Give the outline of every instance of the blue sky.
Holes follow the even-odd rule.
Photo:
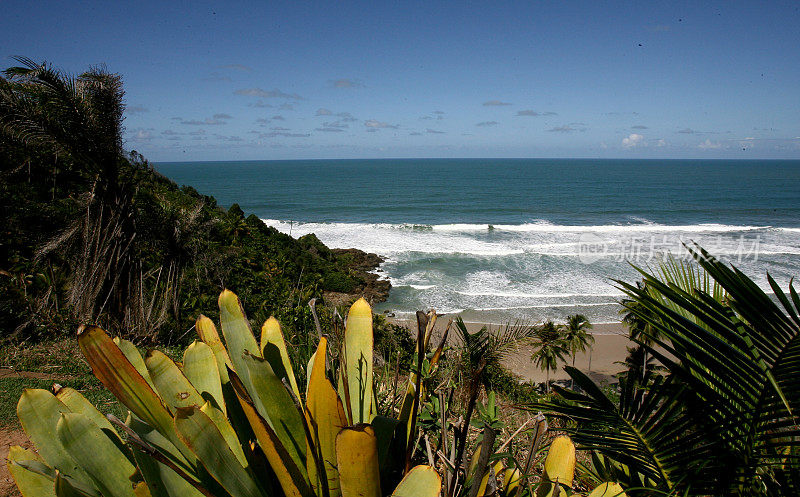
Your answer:
[[[599,157],[800,158],[800,5],[796,2],[496,2],[475,3],[437,2],[99,2],[40,2],[5,0],[0,21],[0,54],[4,67],[13,65],[12,54],[48,61],[73,74],[100,63],[123,75],[127,94],[126,145],[154,161],[382,157]]]

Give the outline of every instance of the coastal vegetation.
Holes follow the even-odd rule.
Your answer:
[[[201,195],[189,186],[179,187],[156,171],[140,153],[123,151],[122,128],[124,105],[121,77],[96,67],[75,78],[50,66],[19,57],[20,67],[7,68],[0,80],[0,205],[3,211],[0,247],[0,338],[38,339],[71,333],[80,323],[94,322],[137,342],[176,343],[186,336],[199,312],[213,307],[214,296],[224,287],[236,288],[248,313],[259,321],[274,314],[283,320],[295,340],[295,332],[314,326],[308,302],[312,297],[322,302],[327,294],[352,301],[361,294],[380,302],[388,290],[388,282],[379,282],[369,271],[381,261],[358,251],[331,251],[312,234],[297,240],[264,225],[255,215],[247,215],[236,205],[223,210],[212,196]],[[331,319],[326,307],[321,305],[318,313],[323,321]]]
[[[629,298],[625,304],[637,324],[637,343],[659,365],[658,369],[636,364],[637,374],[627,373],[620,381],[618,400],[612,399],[577,368],[566,368],[578,390],[555,389],[559,395],[530,406],[565,421],[562,427],[573,436],[579,447],[593,452],[591,471],[599,477],[619,480],[626,488],[650,488],[671,495],[796,495],[798,491],[800,430],[797,415],[800,405],[799,360],[800,346],[800,298],[791,283],[787,294],[769,277],[775,301],[739,270],[726,266],[698,247],[689,249],[700,267],[666,262],[657,276],[643,272],[642,284],[617,283]]]
[[[386,291],[369,272],[377,257],[357,251],[333,251],[309,234],[296,240],[267,226],[235,205],[223,210],[214,199],[163,178],[140,154],[124,152],[121,140],[123,95],[120,77],[97,67],[76,78],[21,58],[21,67],[7,69],[0,81],[0,201],[4,210],[0,312],[4,361],[13,359],[20,369],[45,369],[58,363],[64,380],[53,386],[46,375],[3,380],[3,401],[13,394],[18,418],[33,448],[10,447],[7,465],[22,496],[204,497],[311,496],[481,497],[799,495],[800,433],[797,416],[800,405],[800,297],[790,282],[787,292],[769,277],[774,299],[741,272],[692,245],[693,263],[670,259],[635,282],[618,281],[630,337],[636,346],[615,384],[600,386],[573,365],[577,354],[593,347],[586,316],[568,316],[566,323],[470,330],[460,318],[449,322],[443,333],[435,335],[436,311],[417,312],[413,334],[375,314],[362,295],[378,300]],[[533,347],[533,361],[546,373],[545,391],[520,385],[502,365],[509,352],[524,344]],[[551,385],[550,374],[569,361],[570,385]]]
[[[344,330],[318,330],[316,350],[305,368],[304,383],[298,377],[303,365],[291,363],[279,322],[272,317],[263,324],[258,342],[237,296],[226,290],[219,297],[220,335],[211,319],[200,315],[195,326],[198,337],[184,352],[181,363],[154,349],[143,356],[131,341],[110,337],[100,326],[83,326],[78,332],[78,345],[96,376],[128,411],[125,422],[113,415],[104,416],[77,390],[66,387],[25,390],[16,406],[20,421],[38,452],[12,446],[8,466],[23,496],[67,495],[136,497],[143,495],[186,496],[379,496],[502,495],[557,495],[572,488],[576,462],[575,446],[567,436],[556,437],[549,446],[539,477],[531,477],[531,463],[547,431],[543,417],[537,416],[531,449],[524,469],[494,446],[499,427],[493,393],[488,395],[488,406],[480,408],[480,423],[469,422],[476,398],[470,389],[466,419],[452,420],[453,410],[441,408],[442,423],[453,425],[453,439],[442,429],[435,457],[426,436],[426,456],[420,451],[419,412],[437,391],[424,388],[424,378],[434,375],[445,348],[445,339],[432,351],[429,344],[436,314],[418,313],[417,356],[407,376],[407,386],[397,408],[374,383],[372,308],[362,299],[351,305]],[[495,358],[520,334],[508,330],[501,341],[484,334],[468,346],[471,380],[478,380],[486,363],[478,354]],[[462,471],[461,465],[471,425],[482,425],[482,437],[476,442],[470,464]],[[616,483],[601,482],[591,495],[620,495],[622,490]],[[440,467],[454,468],[443,482]],[[502,444],[504,449],[518,433],[519,429]]]

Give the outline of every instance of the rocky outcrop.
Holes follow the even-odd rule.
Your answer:
[[[368,253],[358,249],[351,248],[349,249],[332,249],[331,251],[339,262],[346,267],[355,278],[360,282],[353,292],[348,293],[334,292],[324,292],[324,298],[327,303],[335,305],[346,305],[363,296],[371,304],[385,301],[388,297],[391,286],[389,281],[381,278],[380,273],[376,274],[376,270],[380,271],[379,268],[385,259],[374,253]]]

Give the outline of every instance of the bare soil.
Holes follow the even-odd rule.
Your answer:
[[[10,447],[16,445],[29,449],[34,448],[21,428],[13,426],[4,426],[0,425],[0,497],[18,497],[20,496],[13,479],[10,474],[7,467],[7,459]]]

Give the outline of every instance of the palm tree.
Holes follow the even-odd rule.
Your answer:
[[[536,329],[536,336],[538,340],[534,345],[534,352],[531,358],[540,369],[546,372],[546,390],[549,394],[550,388],[550,372],[558,369],[559,362],[566,362],[565,356],[568,352],[567,344],[564,340],[563,332],[561,326],[555,324],[551,321],[547,321]]]
[[[569,315],[564,329],[564,341],[568,350],[572,358],[572,365],[574,368],[576,356],[578,352],[585,352],[588,346],[591,353],[595,339],[588,331],[593,326],[584,315],[580,314]]]
[[[647,325],[637,343],[664,368],[665,374],[656,374],[650,368],[638,382],[621,377],[618,403],[576,368],[566,369],[582,392],[560,389],[561,398],[530,405],[532,409],[544,409],[569,422],[565,425],[577,444],[594,452],[594,472],[612,477],[631,487],[647,487],[657,490],[651,494],[686,495],[744,495],[775,496],[800,494],[800,387],[800,297],[790,282],[788,296],[768,274],[774,300],[736,267],[728,267],[697,246],[689,249],[703,271],[720,286],[687,284],[689,291],[663,277],[643,272],[644,286],[617,281],[618,286],[634,304],[628,308]]]
[[[0,79],[0,135],[39,153],[48,153],[58,158],[58,169],[83,180],[87,188],[72,223],[39,249],[37,259],[58,251],[69,262],[71,278],[66,299],[76,318],[84,322],[92,321],[105,312],[118,324],[124,323],[130,314],[129,296],[138,286],[136,265],[132,250],[136,232],[133,203],[134,189],[121,173],[125,159],[122,146],[123,90],[120,75],[107,73],[103,68],[93,68],[77,77],[64,74],[46,63],[38,64],[27,58],[17,57],[21,66],[6,69]]]
[[[492,365],[500,367],[502,361],[510,353],[532,339],[537,333],[535,327],[509,324],[491,332],[485,325],[478,332],[470,333],[462,318],[458,317],[455,322],[455,327],[460,343],[457,347],[459,358],[458,370],[465,378],[465,386],[467,402],[464,422],[455,439],[456,449],[456,457],[454,461],[454,467],[459,468],[463,459],[471,418],[481,390],[488,382],[488,371]],[[458,476],[458,471],[453,473],[452,480],[448,486],[448,496],[452,496]]]

